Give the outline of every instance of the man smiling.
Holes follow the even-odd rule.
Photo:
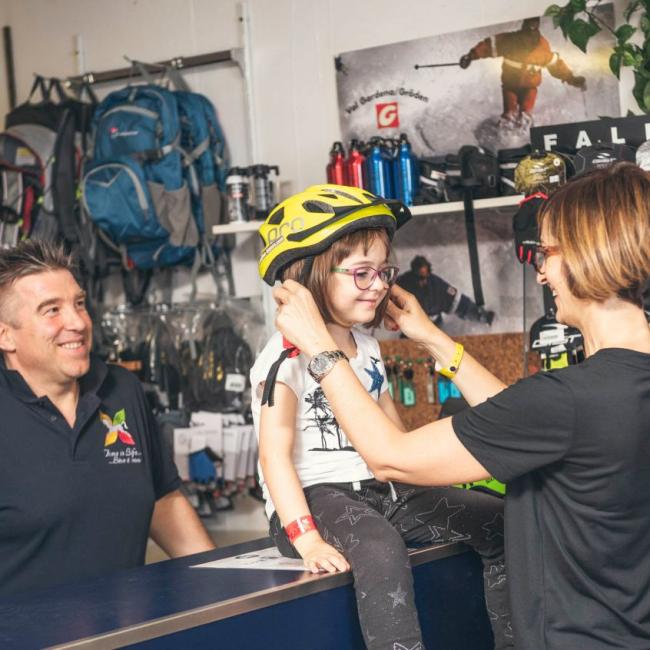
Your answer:
[[[179,491],[180,481],[169,451],[165,449],[138,380],[129,372],[91,357],[92,323],[85,306],[85,295],[73,275],[72,259],[60,248],[43,242],[25,242],[0,253],[0,518],[0,596],[83,579],[142,564],[149,533],[172,558],[215,548],[189,503]]]

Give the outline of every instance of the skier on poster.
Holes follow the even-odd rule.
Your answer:
[[[532,114],[535,104],[539,87],[542,81],[542,71],[545,67],[552,76],[572,86],[586,90],[586,81],[584,77],[575,75],[557,52],[552,51],[548,41],[539,32],[540,18],[529,18],[524,20],[520,30],[496,34],[481,41],[460,58],[459,65],[466,70],[474,60],[493,57],[503,57],[501,78],[503,98],[503,111],[500,121],[500,127],[515,129],[529,128],[533,121]]]

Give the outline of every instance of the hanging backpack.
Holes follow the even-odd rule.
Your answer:
[[[31,238],[51,241],[62,238],[72,246],[79,241],[78,226],[75,217],[75,208],[77,183],[74,115],[68,107],[51,99],[52,84],[47,85],[43,77],[37,76],[26,102],[18,106],[7,114],[5,121],[6,134],[23,143],[25,148],[16,150],[18,154],[25,151],[27,167],[38,168],[38,174],[42,176],[42,188],[38,209],[32,212],[33,223],[28,227]],[[15,191],[16,185],[6,187],[7,195]],[[41,93],[41,101],[32,101],[37,91]],[[18,157],[18,166],[22,166]]]
[[[199,241],[199,233],[192,215],[189,190],[184,176],[180,143],[180,124],[176,100],[172,92],[152,84],[129,86],[109,94],[98,106],[93,119],[94,146],[93,157],[84,174],[82,189],[84,206],[91,218],[108,236],[112,242],[124,250],[130,262],[140,269],[163,267],[192,261]]]
[[[218,311],[210,313],[203,327],[204,335],[198,358],[190,370],[189,382],[185,383],[184,403],[190,410],[225,411],[239,411],[243,406],[243,393],[249,385],[249,373],[254,361],[253,354],[249,345],[235,329],[232,320],[225,312]]]
[[[45,181],[45,169],[38,153],[23,140],[9,133],[0,133],[0,248],[15,246],[19,240],[29,235],[39,209]]]

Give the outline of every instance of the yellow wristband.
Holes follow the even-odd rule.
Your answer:
[[[442,368],[438,368],[438,372],[449,379],[453,379],[458,371],[460,364],[464,354],[464,346],[460,343],[456,341],[454,355],[452,360],[449,366]]]

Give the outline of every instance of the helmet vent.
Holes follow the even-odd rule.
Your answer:
[[[274,225],[279,225],[283,221],[284,217],[284,207],[280,207],[275,213],[270,216],[267,223]]]
[[[332,206],[322,201],[314,200],[309,200],[303,203],[303,207],[307,212],[314,213],[318,213],[333,214],[334,210]]]
[[[337,196],[332,198],[338,198],[342,197],[347,199],[356,203],[362,203],[359,199],[359,198],[347,192],[340,190],[336,189],[334,191]]]

